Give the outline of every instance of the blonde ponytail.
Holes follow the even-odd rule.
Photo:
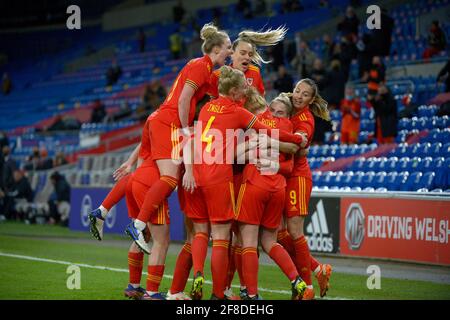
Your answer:
[[[288,30],[284,27],[279,27],[274,30],[269,29],[268,31],[258,32],[247,30],[240,32],[237,39],[233,42],[233,50],[235,50],[240,41],[246,42],[252,45],[253,53],[252,62],[258,65],[270,63],[270,61],[264,60],[257,50],[257,46],[274,46],[279,42],[283,40]]]
[[[203,26],[200,32],[200,37],[203,41],[202,47],[202,51],[204,54],[208,54],[212,52],[212,49],[216,46],[222,46],[226,39],[229,38],[226,32],[220,30],[211,23],[208,23]]]
[[[317,85],[314,80],[307,78],[303,78],[305,79],[302,79],[297,83],[295,87],[297,87],[300,83],[304,82],[310,86],[313,89],[314,93],[314,98],[312,102],[310,103],[309,107],[312,113],[318,117],[323,119],[327,121],[330,121],[331,119],[328,108],[328,102],[321,97],[319,93]]]

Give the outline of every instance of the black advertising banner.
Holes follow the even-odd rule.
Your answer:
[[[310,251],[324,253],[335,253],[339,252],[340,228],[340,198],[318,197],[312,196],[309,205],[309,215],[305,218],[304,232],[308,239]]]

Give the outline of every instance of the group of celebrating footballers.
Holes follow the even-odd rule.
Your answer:
[[[225,31],[219,30],[211,24],[205,24],[201,31],[203,57],[190,60],[180,72],[163,104],[146,119],[141,142],[126,161],[113,174],[117,182],[100,206],[89,214],[91,232],[96,239],[103,240],[103,224],[109,210],[125,196],[129,216],[132,220],[125,231],[133,241],[128,251],[129,283],[124,292],[128,298],[150,300],[178,300],[201,299],[203,294],[204,268],[210,238],[212,238],[211,271],[213,287],[211,299],[239,299],[232,294],[231,283],[237,270],[240,282],[240,298],[246,300],[258,300],[258,243],[290,280],[293,300],[312,300],[315,295],[312,284],[312,272],[317,277],[321,298],[327,293],[332,270],[330,265],[320,263],[311,256],[303,231],[312,187],[312,178],[306,155],[314,133],[314,114],[326,120],[330,120],[326,102],[320,97],[317,86],[311,79],[301,79],[290,93],[282,93],[267,105],[264,97],[265,91],[258,65],[266,62],[257,51],[257,46],[273,46],[283,39],[287,30],[283,27],[262,32],[241,31],[233,44]],[[181,208],[184,213],[187,238],[177,259],[171,287],[166,295],[158,291],[164,273],[165,262],[170,240],[169,229],[170,218],[167,199],[176,187]],[[140,286],[145,252],[149,255],[146,289]],[[183,293],[192,268],[194,276],[190,296]],[[239,132],[231,139],[225,139],[228,131]],[[212,158],[214,161],[197,160],[198,155]],[[231,66],[225,66],[227,57],[231,57]],[[205,97],[211,98],[204,106]],[[152,238],[151,250],[148,244]]]

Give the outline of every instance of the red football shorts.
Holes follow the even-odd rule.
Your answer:
[[[208,221],[211,223],[223,223],[231,221],[234,217],[235,203],[233,182],[224,182],[217,185],[197,187],[194,193],[189,195],[188,191],[184,193],[185,208],[185,212],[187,216],[195,221]]]
[[[285,215],[289,218],[296,216],[304,216],[308,215],[308,211],[309,203],[310,198],[312,189],[312,180],[305,177],[296,176],[298,177],[292,177],[287,180],[286,194],[285,201]]]
[[[185,213],[186,217],[190,218],[194,223],[205,223],[209,222],[209,220],[207,208],[201,192],[199,188],[195,188],[193,193],[188,192],[184,189],[180,183],[178,187],[178,197],[180,205],[180,209]]]
[[[236,220],[243,223],[262,226],[269,229],[275,229],[279,226],[283,212],[283,207],[285,199],[285,189],[283,188],[277,191],[273,192],[265,190],[250,183],[245,183],[241,185],[239,193],[236,210]]]
[[[180,137],[181,133],[178,127],[174,124],[169,125],[159,120],[158,117],[156,117],[150,120],[150,137],[152,149],[152,157],[154,160],[163,159],[171,159],[181,161],[181,150]]]
[[[140,182],[133,179],[131,187],[132,197],[128,197],[127,193],[127,205],[128,209],[129,217],[135,219],[138,217],[140,209],[144,202],[146,194],[150,187]],[[157,211],[150,217],[150,223],[158,225],[170,224],[169,209],[167,199],[166,198],[162,204],[159,207]]]

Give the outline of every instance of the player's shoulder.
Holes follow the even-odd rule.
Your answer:
[[[293,129],[293,125],[291,121],[287,118],[277,118],[278,120],[278,125],[280,129],[288,131],[292,131]]]
[[[257,66],[253,64],[250,64],[248,68],[249,71],[260,74],[260,68]]]

